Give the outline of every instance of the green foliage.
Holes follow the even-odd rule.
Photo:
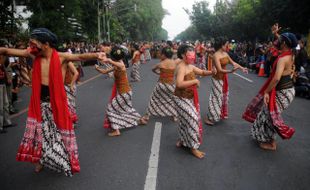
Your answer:
[[[88,42],[89,41],[93,41],[91,42],[97,41],[98,32],[97,31],[98,20],[97,17],[98,16],[97,11],[97,0],[80,0],[81,12],[81,19],[82,31],[86,34]]]
[[[33,13],[29,20],[30,30],[40,27],[44,27],[49,29],[58,35],[60,41],[81,40],[91,41],[94,42],[98,40],[98,14],[100,21],[100,38],[107,40],[108,21],[109,21],[111,41],[116,41],[133,40],[137,41],[152,40],[158,40],[167,39],[168,35],[166,31],[161,27],[163,18],[166,13],[162,6],[162,0],[76,0],[26,0],[27,10]],[[12,0],[5,0],[0,2],[0,22],[1,32],[8,33],[8,30],[13,31],[17,31],[17,21],[10,10],[12,4]],[[111,4],[107,9],[106,4]],[[99,15],[98,12],[98,5],[99,7]],[[137,6],[135,10],[135,3]]]
[[[27,4],[27,8],[33,13],[29,20],[30,29],[32,29],[40,27],[44,27],[49,29],[57,34],[60,40],[69,40],[81,38],[78,34],[82,33],[81,29],[76,28],[79,27],[78,23],[81,23],[81,9],[79,0],[51,0],[47,1],[35,0],[30,0]]]
[[[233,0],[229,1],[225,0],[217,0],[213,12],[208,8],[208,4],[206,0],[194,3],[191,11],[187,11],[194,27],[196,27],[197,31],[202,37],[201,39],[222,36],[228,36],[226,37],[242,40],[250,40],[261,39],[266,40],[270,32],[270,26],[276,22],[278,22],[287,31],[293,31],[291,32],[306,34],[310,28],[310,5],[308,0],[301,0],[297,1],[293,0]],[[192,38],[188,28],[185,33],[181,33],[183,38]]]
[[[139,41],[146,40],[152,40],[167,39],[167,36],[161,27],[163,18],[164,18],[165,12],[162,6],[162,0],[117,0],[114,5],[118,7],[112,12],[114,16],[119,18],[119,22],[124,31],[127,31],[126,39],[131,40]],[[137,6],[137,11],[134,10],[134,4],[138,5]]]
[[[195,26],[191,26],[189,27],[184,31],[177,35],[174,40],[187,41],[187,40],[192,41],[194,41],[204,39],[204,36],[200,35],[200,33],[198,32],[196,27]]]

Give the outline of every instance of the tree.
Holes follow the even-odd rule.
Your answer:
[[[210,9],[209,11],[207,1],[203,0],[194,4],[191,11],[187,10],[193,26],[195,26],[202,38],[207,37],[228,36],[226,37],[242,40],[255,40],[259,39],[266,40],[270,34],[270,26],[276,22],[278,22],[283,28],[282,32],[287,31],[304,34],[308,33],[310,26],[310,17],[306,16],[310,14],[310,3],[306,0],[301,0],[297,1],[293,0],[234,0],[230,1],[226,0],[217,0],[212,13]],[[188,33],[182,33],[185,34],[191,35]]]
[[[194,26],[191,26],[189,27],[184,31],[177,35],[174,40],[187,41],[187,40],[192,41],[194,41],[202,39],[204,37],[196,30],[198,29]]]
[[[0,28],[1,28],[0,32],[0,36],[10,38],[15,36],[16,35],[16,31],[18,31],[18,27],[20,27],[20,23],[18,18],[16,19],[14,16],[15,13],[14,10],[12,3],[13,2],[9,0],[5,0],[0,2]],[[15,16],[19,17],[19,15],[17,15]]]
[[[51,0],[47,1],[35,0],[31,0],[27,3],[27,7],[33,14],[29,19],[29,23],[30,29],[32,29],[40,27],[44,27],[49,29],[59,36],[59,40],[63,41],[76,39],[80,38],[82,33],[80,25],[81,21],[81,8],[79,0]]]

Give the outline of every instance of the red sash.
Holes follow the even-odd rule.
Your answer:
[[[192,88],[194,95],[194,100],[193,98],[194,104],[194,105],[198,114],[198,116],[199,122],[198,120],[199,128],[199,140],[201,144],[202,142],[202,137],[203,131],[201,118],[200,113],[200,109],[199,98],[198,91],[196,86],[193,86]]]
[[[254,122],[257,116],[257,115],[261,110],[264,104],[264,93],[273,78],[274,77],[278,62],[280,58],[290,55],[292,55],[292,51],[286,51],[279,55],[279,56],[275,61],[273,65],[272,72],[270,76],[263,86],[259,92],[259,93],[250,103],[247,107],[246,110],[243,115],[243,119],[252,123]],[[276,103],[276,88],[273,88],[271,92],[268,94],[270,95],[269,106],[268,106],[273,124],[277,132],[282,139],[288,139],[292,137],[295,131],[295,129],[285,125],[280,113],[279,112]]]
[[[221,119],[225,119],[228,118],[228,92],[229,88],[228,83],[228,75],[226,74],[224,74],[223,79],[223,85],[222,92],[223,90],[222,104],[221,115]]]

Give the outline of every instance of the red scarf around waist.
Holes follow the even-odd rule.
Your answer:
[[[267,88],[272,80],[275,74],[278,62],[280,58],[290,55],[292,55],[292,51],[286,51],[279,55],[277,59],[275,61],[273,65],[272,72],[270,76],[263,86],[260,90],[258,95],[253,99],[247,107],[246,110],[243,115],[243,119],[252,123],[254,122],[258,114],[261,110],[264,105],[264,93]],[[276,103],[276,89],[275,86],[269,94],[270,95],[269,106],[268,106],[273,124],[277,132],[282,139],[288,139],[292,137],[295,131],[294,128],[290,128],[289,126],[285,125],[280,113],[279,112]]]
[[[52,53],[49,69],[49,83],[50,101],[54,119],[58,129],[67,130],[73,130],[72,123],[68,110],[67,99],[64,86],[62,73],[60,60],[57,51],[54,49]],[[37,57],[34,61],[33,71],[32,76],[32,93],[29,106],[28,117],[35,118],[38,122],[42,122],[41,110],[40,106],[41,100],[40,102],[41,92],[41,57]]]

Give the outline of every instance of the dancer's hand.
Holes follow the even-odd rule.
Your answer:
[[[100,67],[98,64],[94,64],[96,65],[94,66],[97,71],[101,68]]]
[[[107,57],[105,53],[104,52],[101,52],[97,53],[98,57],[96,58],[100,61],[103,61],[104,63],[104,59],[107,59]]]
[[[239,68],[234,66],[230,73],[234,73],[237,69],[238,71],[238,69]]]
[[[264,103],[267,107],[268,106],[270,98],[269,94],[267,93],[265,93],[264,96]]]
[[[74,85],[71,84],[70,87],[71,92],[74,92],[75,88],[74,90]]]
[[[212,67],[212,75],[216,75],[217,73],[217,71],[215,67]]]
[[[243,73],[249,74],[248,73],[248,68],[242,67],[241,69]]]
[[[196,85],[198,89],[200,86],[200,81],[198,79],[194,79],[196,80]]]

